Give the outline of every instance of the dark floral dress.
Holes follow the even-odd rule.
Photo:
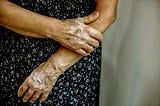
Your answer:
[[[17,92],[19,87],[23,82],[37,66],[48,59],[51,55],[55,53],[60,46],[60,44],[50,39],[40,39],[28,37],[23,36],[1,26],[0,27],[1,44],[0,51],[0,79],[1,83],[0,88],[0,101],[3,106],[98,106],[99,98],[100,77],[101,63],[101,46],[95,50],[88,56],[84,57],[74,65],[67,70],[59,78],[49,95],[49,96],[44,103],[40,103],[37,101],[34,103],[23,103],[22,98],[17,97]],[[27,9],[44,15],[54,17],[63,20],[73,18],[86,16],[95,10],[95,4],[94,0],[9,0],[12,2],[22,7]],[[32,26],[35,27],[37,26]]]

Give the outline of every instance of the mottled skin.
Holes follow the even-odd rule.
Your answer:
[[[39,38],[50,38],[60,43],[65,47],[69,49],[82,55],[87,55],[87,54],[92,52],[93,50],[93,48],[98,47],[100,41],[102,41],[102,34],[98,31],[87,25],[84,25],[83,30],[84,28],[83,32],[88,34],[90,36],[86,37],[82,36],[77,36],[77,34],[75,33],[69,33],[71,27],[74,26],[74,27],[78,25],[78,24],[75,19],[66,20],[62,21],[55,18],[53,18],[41,15],[28,10],[22,8],[12,3],[7,0],[0,0],[1,4],[0,5],[0,25],[1,25],[14,31],[23,35],[28,36]],[[87,17],[82,18],[78,19],[81,23],[86,24],[88,24],[95,21],[98,17],[99,15],[98,13],[94,13],[94,14]],[[94,29],[96,33],[92,33]],[[74,40],[77,39],[78,37],[78,40]],[[35,26],[37,27],[32,27]]]
[[[76,52],[74,52],[64,47],[61,47],[58,51],[45,62],[35,69],[31,74],[24,82],[20,87],[18,93],[19,96],[22,96],[24,94],[23,98],[24,102],[28,101],[33,102],[37,99],[41,102],[43,102],[47,97],[52,87],[53,87],[57,77],[69,67],[76,63],[76,62],[83,57],[83,56],[79,54],[87,55],[87,54],[83,52],[84,53],[77,54],[77,50]],[[42,37],[42,38],[47,36],[50,34],[50,30],[54,29],[51,24],[56,23],[56,22],[51,21],[51,19],[47,17],[32,13],[32,12],[26,10],[22,10],[22,9],[13,4],[11,4],[6,0],[0,0],[1,4],[0,5],[0,24],[12,30],[20,33],[24,35],[30,35],[33,37],[38,37],[38,38]],[[116,17],[117,1],[118,0],[96,0],[96,11],[98,11],[100,15],[98,18],[98,16],[92,17],[94,16],[83,18],[89,21],[87,22],[89,23],[83,23],[89,27],[90,27],[94,28],[102,33],[113,23]],[[11,22],[11,20],[16,20],[20,22],[22,24],[14,25],[17,23]],[[17,16],[22,15],[19,17],[24,17],[19,19],[14,15],[17,13]],[[37,27],[29,27],[34,23]],[[38,74],[40,74],[41,78],[37,77],[34,76]],[[43,29],[44,25],[49,30]],[[44,83],[42,84],[40,83],[45,82],[46,78],[48,83]],[[29,16],[33,16],[34,14],[34,19],[33,17],[27,17],[25,14]],[[35,20],[34,21],[35,17],[42,21]],[[13,12],[15,12],[13,17],[11,17]],[[50,79],[50,74],[54,76]],[[30,18],[29,19],[28,21],[24,21],[26,19]],[[87,49],[82,48],[82,49],[87,51]],[[3,12],[4,10],[9,12]],[[23,12],[20,15],[19,12]],[[93,35],[91,33],[87,33],[91,35]],[[13,10],[11,13],[10,10]],[[95,21],[90,21],[90,20],[94,20]],[[43,28],[40,26],[43,25]],[[22,30],[22,29],[26,29],[27,30]],[[15,9],[18,11],[14,11]],[[102,35],[96,34],[100,36]],[[28,23],[23,23],[26,22]],[[55,73],[57,74],[52,74]]]
[[[57,30],[54,32],[49,32],[48,34],[49,38],[53,39],[57,41],[63,45],[63,46],[67,48],[84,56],[90,54],[93,50],[99,46],[99,42],[101,42],[103,38],[101,37],[103,37],[101,33],[93,28],[87,25],[84,25],[88,23],[88,24],[93,22],[98,18],[99,14],[96,12],[95,11],[94,15],[88,16],[89,17],[93,17],[88,20],[87,21],[87,17],[82,18],[66,20],[62,21],[62,23],[58,25],[60,29],[59,30],[57,26]]]

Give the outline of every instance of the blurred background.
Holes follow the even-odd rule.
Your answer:
[[[118,7],[118,14],[116,22],[105,32],[104,37],[103,43],[102,62],[101,82],[100,95],[100,106],[160,106],[160,0],[119,0]],[[1,41],[0,44],[1,47]]]
[[[160,106],[160,0],[119,0],[118,9],[118,16],[116,22],[105,32],[104,36],[103,45],[102,62],[101,83],[100,102],[100,106]]]

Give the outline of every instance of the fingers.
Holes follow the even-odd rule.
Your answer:
[[[89,54],[94,51],[94,48],[92,46],[88,45],[84,47],[84,51],[85,50],[87,54]]]
[[[18,97],[24,96],[23,95],[26,91],[28,88],[27,84],[25,83],[23,83],[20,87],[18,91]]]
[[[39,100],[40,102],[44,102],[48,96],[49,94],[49,92],[44,92],[41,96]]]
[[[74,26],[71,26],[70,30],[66,33],[68,33],[69,36],[67,36],[66,35],[66,39],[67,37],[70,39],[68,40],[63,43],[61,43],[63,46],[67,48],[84,56],[84,55],[88,55],[89,52],[90,54],[93,50],[93,48],[97,48],[99,46],[99,42],[101,42],[103,38],[101,33],[95,29],[85,24],[85,23],[89,23],[94,21],[98,18],[99,14],[98,12],[95,12],[91,15],[87,16],[83,18],[77,19],[74,21],[76,22]],[[85,44],[86,46],[86,44],[92,47],[87,47],[89,46],[84,47]],[[73,36],[69,37],[71,35]]]
[[[83,56],[86,56],[90,54],[90,53],[94,51],[94,48],[91,46],[86,44],[86,45],[83,46],[82,49],[77,50],[75,51]]]
[[[80,18],[80,21],[86,24],[89,24],[97,20],[99,16],[99,12],[95,11],[93,13],[89,15],[82,18]]]
[[[31,103],[35,102],[41,95],[41,92],[40,91],[36,91],[33,95],[30,100]]]
[[[82,43],[80,43],[81,47],[81,49],[76,51],[78,53],[84,56],[85,56],[89,54],[94,51],[94,48],[97,48],[99,45],[99,41],[100,43],[103,39],[103,35],[98,31],[88,26],[86,26],[85,32],[88,33],[80,36],[79,35],[79,39],[83,40],[82,41]]]
[[[95,48],[97,48],[99,45],[99,41],[94,38],[86,36],[82,36],[78,37],[82,40],[83,40],[84,43],[83,44],[85,43]],[[90,34],[90,36],[91,36],[91,35]],[[87,39],[87,40],[86,41],[86,39]]]
[[[25,94],[23,98],[23,102],[27,102],[32,96],[34,92],[34,90],[32,89],[28,89],[28,90]]]
[[[93,28],[88,26],[86,26],[85,30],[86,28],[86,30],[92,38],[99,41],[100,43],[103,39],[103,36],[100,32]]]
[[[86,56],[95,50],[93,49],[96,48],[99,46],[99,42],[102,41],[103,37],[101,33],[89,27],[89,29],[88,27],[86,33],[83,34],[83,33],[79,36],[77,37],[80,37],[71,43],[75,43],[71,45],[73,45],[73,50],[77,50],[75,51],[83,56]]]
[[[85,50],[81,49],[75,51],[77,52],[77,53],[83,56],[87,56],[88,54]]]
[[[90,45],[94,47],[96,46],[91,44],[95,44],[93,43],[98,44],[100,43],[98,42],[101,42],[103,38],[103,35],[97,30],[93,28],[78,21],[79,26],[76,27],[79,28],[74,31],[75,33],[73,34],[80,38],[82,39],[80,40],[85,40],[89,42],[95,42],[90,44]]]

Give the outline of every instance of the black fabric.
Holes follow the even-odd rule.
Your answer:
[[[33,69],[34,69],[40,64],[48,59],[51,55],[55,53],[60,46],[60,44],[50,39],[40,39],[28,37],[18,34],[1,26],[0,27],[0,35],[3,41],[1,45],[2,49],[0,49],[0,79],[1,83],[0,92],[0,100],[3,106],[98,106],[99,96],[100,75],[101,67],[101,46],[95,50],[88,56],[84,57],[74,65],[67,70],[59,78],[46,101],[43,103],[39,103],[37,100],[34,104],[28,103],[23,103],[22,98],[17,98],[17,92],[19,87],[23,82],[27,76],[29,76]],[[95,5],[94,0],[9,0],[14,3],[20,6],[27,9],[41,14],[63,20],[71,18],[82,17],[87,15],[94,11]]]

